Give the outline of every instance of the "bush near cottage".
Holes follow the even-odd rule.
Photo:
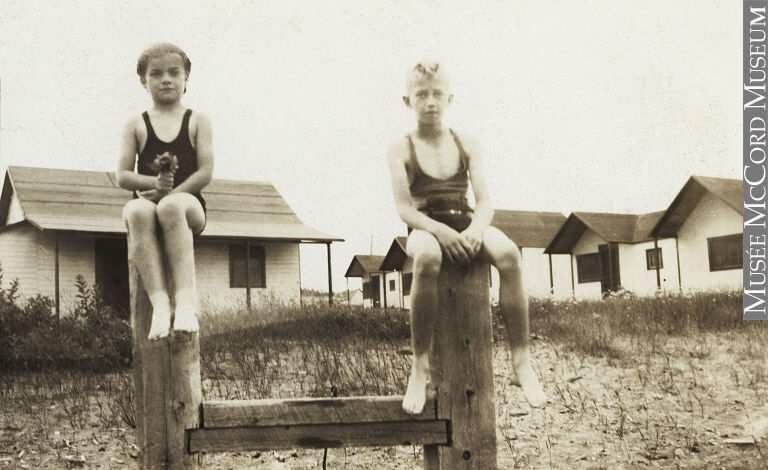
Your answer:
[[[54,301],[49,297],[40,295],[22,300],[18,294],[19,285],[17,280],[12,281],[7,289],[0,287],[0,370],[11,371],[39,370],[43,368],[75,368],[83,370],[106,370],[128,365],[131,357],[131,336],[129,323],[120,317],[118,312],[104,302],[97,286],[90,288],[82,276],[78,276],[76,284],[78,291],[76,302],[71,311],[59,317],[54,310]],[[2,274],[0,270],[0,286],[2,286]]]

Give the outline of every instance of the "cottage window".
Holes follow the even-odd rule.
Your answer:
[[[395,291],[395,280],[390,280],[389,283],[389,290],[391,291]]]
[[[602,273],[600,253],[590,253],[592,254],[578,255],[577,258],[578,283],[596,282],[601,281]]]
[[[245,245],[229,245],[229,252],[230,276],[230,288],[246,287],[246,276],[249,280],[250,287],[266,287],[265,278],[265,261],[264,247],[259,245],[250,245],[247,250]],[[246,251],[249,251],[250,255],[246,264]]]
[[[411,285],[412,283],[413,273],[411,272],[407,273],[403,273],[403,295],[410,295]]]
[[[714,271],[734,269],[742,269],[743,265],[743,235],[739,234],[707,239],[708,246],[710,271]]]
[[[654,249],[650,249],[646,250],[646,256],[647,270],[654,270],[658,268],[661,269],[663,268],[663,259],[662,248],[658,247],[660,248]]]

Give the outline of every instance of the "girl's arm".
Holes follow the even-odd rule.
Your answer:
[[[197,156],[197,170],[193,173],[183,182],[171,191],[171,193],[182,192],[193,193],[198,193],[211,183],[214,163],[213,152],[213,137],[212,124],[210,119],[207,115],[196,112],[192,115],[195,117],[196,130],[195,145]]]
[[[404,156],[408,154],[408,150],[404,140],[395,142],[388,150],[387,160],[390,171],[393,194],[397,211],[402,221],[412,228],[429,232],[437,239],[446,255],[453,261],[466,262],[470,257],[470,245],[453,229],[444,224],[434,220],[414,208],[412,204]]]
[[[137,126],[138,118],[132,118],[125,125],[121,138],[121,144],[116,175],[117,182],[120,187],[132,191],[143,191],[154,190],[167,192],[172,189],[173,182],[172,177],[158,175],[157,177],[142,175],[135,172],[135,166],[136,156],[138,152]]]
[[[472,256],[478,253],[482,245],[483,235],[493,219],[494,211],[491,203],[486,181],[483,162],[479,144],[474,137],[461,135],[461,141],[467,154],[469,160],[468,167],[471,185],[472,185],[476,205],[471,225],[461,234],[472,247]]]

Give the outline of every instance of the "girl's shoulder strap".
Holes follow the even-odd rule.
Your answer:
[[[185,112],[183,117],[182,124],[182,131],[188,131],[188,129],[190,118],[193,110],[188,108]]]
[[[145,123],[147,130],[147,134],[148,140],[150,136],[155,136],[155,133],[153,128],[147,111],[144,111],[142,114],[143,119]]]

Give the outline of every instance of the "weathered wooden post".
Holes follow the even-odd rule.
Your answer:
[[[437,418],[450,421],[449,446],[424,445],[424,469],[429,470],[497,470],[497,459],[492,350],[492,321],[489,296],[489,271],[487,262],[475,260],[463,266],[444,260],[438,280],[438,292],[440,319],[435,332],[431,362],[431,378],[436,390]]]
[[[198,428],[200,424],[200,409],[202,398],[199,352],[199,337],[198,333],[178,335],[156,341],[147,341],[151,323],[152,308],[142,282],[129,245],[129,278],[131,301],[131,318],[133,349],[133,377],[137,431],[137,444],[139,448],[139,466],[140,470],[179,469],[195,467],[199,461],[197,455],[188,453],[189,444],[186,429]]]

